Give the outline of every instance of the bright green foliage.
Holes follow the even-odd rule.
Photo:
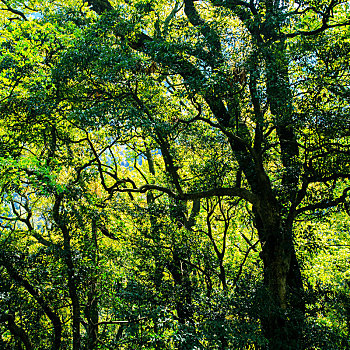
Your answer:
[[[277,349],[348,349],[350,328],[349,215],[350,114],[349,109],[350,18],[346,1],[125,1],[91,0],[86,3],[71,1],[1,1],[0,81],[0,348],[7,349]]]

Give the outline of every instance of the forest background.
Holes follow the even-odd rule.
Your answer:
[[[350,239],[349,235],[350,145],[350,2],[338,0],[173,0],[92,0],[86,1],[0,0],[0,199],[0,349],[284,349],[350,349]]]

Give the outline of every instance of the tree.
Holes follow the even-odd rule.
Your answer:
[[[45,161],[50,173],[61,166],[70,169],[68,179],[54,184],[40,167],[34,172],[25,166],[25,173],[51,187],[52,219],[63,235],[66,267],[73,270],[67,226],[78,214],[62,219],[59,208],[63,199],[77,198],[107,212],[114,201],[130,202],[137,212],[147,212],[153,245],[165,229],[155,218],[164,214],[184,237],[194,237],[197,225],[202,225],[207,242],[215,255],[221,285],[227,290],[224,262],[226,237],[220,250],[212,231],[212,216],[226,235],[234,225],[228,209],[236,208],[239,213],[247,212],[254,226],[252,240],[243,234],[248,253],[257,250],[257,236],[263,269],[263,286],[259,292],[259,315],[261,327],[271,349],[302,349],[306,312],[305,280],[299,260],[304,251],[297,239],[297,219],[309,220],[310,215],[332,215],[332,208],[346,208],[349,189],[349,109],[347,84],[349,49],[348,43],[350,20],[347,13],[348,3],[340,1],[218,1],[196,2],[189,0],[172,4],[152,1],[114,2],[89,0],[88,4],[96,15],[86,8],[67,8],[63,14],[52,8],[37,22],[43,25],[41,42],[36,46],[38,59],[28,56],[25,65],[20,64],[21,49],[15,38],[4,44],[3,82],[12,88],[2,101],[3,126],[15,130],[18,117],[37,131],[34,138],[26,129],[1,143],[7,157],[26,158],[29,150]],[[180,286],[183,300],[192,305],[192,275],[201,270],[209,292],[211,268],[192,251],[195,245],[175,242],[172,256],[160,259],[164,251],[155,249],[152,254],[159,262],[153,267],[158,274],[155,286],[163,280],[162,271],[169,271],[175,286]],[[34,33],[33,22],[10,26],[7,34],[17,38],[26,33]],[[73,304],[75,299],[76,349],[79,348],[79,298],[74,296],[75,283],[69,283],[69,293]],[[175,307],[180,323],[192,322],[195,316],[178,302]],[[25,21],[28,9],[5,4],[7,11]],[[100,181],[100,195],[92,198],[88,187],[95,181]],[[129,167],[120,168],[120,152],[128,153]],[[148,169],[137,167],[140,156],[148,160]],[[151,149],[159,155],[157,164],[151,159]],[[34,83],[29,79],[38,72],[43,74]],[[225,339],[220,338],[222,348],[228,347]],[[151,212],[158,206],[167,210]]]
[[[306,211],[335,206],[346,200],[348,189],[344,181],[349,175],[342,166],[343,157],[339,151],[335,152],[333,146],[345,152],[348,146],[346,141],[347,131],[342,136],[326,134],[312,146],[304,142],[307,130],[313,130],[316,138],[321,127],[314,114],[325,115],[334,120],[339,132],[348,126],[338,117],[339,105],[347,101],[339,102],[339,90],[343,90],[345,81],[337,74],[330,85],[338,86],[331,92],[325,85],[326,94],[336,95],[337,106],[321,98],[324,106],[321,110],[310,100],[312,110],[303,111],[304,105],[298,98],[299,93],[307,94],[302,88],[304,82],[292,75],[293,65],[312,70],[322,66],[318,52],[313,50],[312,54],[317,62],[310,59],[300,63],[295,61],[290,50],[297,45],[302,46],[304,42],[316,43],[320,38],[340,34],[342,27],[345,36],[350,21],[344,16],[344,3],[335,1],[325,2],[316,7],[308,3],[260,2],[256,3],[234,2],[208,2],[206,8],[191,1],[184,1],[183,14],[176,4],[170,15],[162,18],[154,4],[131,4],[130,9],[134,13],[128,18],[123,18],[123,14],[111,12],[109,19],[117,24],[113,34],[134,50],[144,54],[159,65],[160,74],[174,74],[176,79],[168,78],[170,86],[177,95],[186,88],[188,96],[184,105],[193,105],[189,109],[198,110],[198,115],[178,121],[179,125],[185,124],[192,128],[200,122],[206,123],[224,135],[234,161],[237,175],[241,172],[244,179],[232,186],[215,187],[211,186],[200,192],[187,192],[180,184],[181,178],[177,169],[173,165],[175,157],[166,154],[170,146],[159,139],[168,172],[175,184],[175,192],[162,188],[172,196],[184,200],[220,195],[239,197],[251,202],[262,250],[261,255],[264,265],[264,282],[269,300],[266,316],[261,319],[266,336],[274,348],[296,348],[300,346],[301,332],[305,308],[303,298],[303,284],[293,242],[293,223],[296,216]],[[340,182],[339,195],[333,195],[304,204],[314,183],[324,186],[331,181]],[[231,38],[234,20],[240,21],[235,27],[244,33],[239,40]],[[250,47],[245,58],[241,52],[229,55],[233,45],[239,48]],[[220,12],[232,18],[225,26],[219,24]],[[96,9],[92,0],[91,6],[101,14],[111,10],[111,6]],[[298,310],[299,316],[292,315],[288,310]],[[311,86],[312,78],[306,78],[306,85]],[[137,101],[147,114],[148,107]],[[146,34],[141,28],[149,32],[153,31],[153,35]],[[145,185],[140,191],[153,187]],[[273,167],[280,169],[278,175]],[[174,87],[176,82],[182,88]],[[321,171],[320,164],[326,165]]]

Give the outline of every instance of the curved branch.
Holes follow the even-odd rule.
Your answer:
[[[171,21],[175,16],[177,12],[179,12],[182,7],[183,6],[179,0],[177,0],[173,9],[169,15],[167,17],[164,22],[163,27],[163,31],[162,35],[165,37],[167,36],[168,32],[168,28],[169,24]]]
[[[323,183],[340,179],[350,179],[350,173],[334,173],[334,174],[327,176],[314,175],[309,177],[307,180],[308,180],[308,183]]]
[[[300,35],[305,36],[310,36],[319,34],[323,32],[328,29],[333,28],[341,27],[346,26],[350,26],[350,21],[346,21],[348,22],[334,24],[332,25],[325,23],[321,24],[323,25],[317,29],[310,31],[300,31],[292,33],[285,34],[284,36],[288,38],[293,38]]]
[[[16,15],[20,16],[23,20],[27,21],[28,20],[24,13],[21,11],[17,10],[13,8],[9,5],[7,3],[5,0],[1,0],[1,1],[6,7],[6,8],[0,10],[8,11]]]
[[[115,189],[116,192],[142,193],[144,193],[150,190],[156,190],[161,192],[166,193],[171,197],[181,200],[191,200],[191,201],[200,199],[213,197],[220,196],[239,197],[246,200],[254,205],[258,205],[258,198],[251,192],[246,189],[242,188],[235,187],[219,188],[215,188],[208,190],[196,192],[189,193],[177,194],[165,187],[157,185],[150,184],[146,184],[137,188],[133,188]]]
[[[339,197],[333,200],[319,202],[319,203],[312,204],[302,207],[295,211],[295,216],[296,216],[306,211],[313,211],[317,209],[326,209],[334,207],[346,201],[346,198],[350,189],[350,187],[346,187],[348,188],[344,189],[343,194]]]
[[[255,248],[260,241],[259,240],[256,242],[248,248],[240,265],[239,270],[236,276],[232,285],[236,287],[243,270],[243,268],[247,259],[249,255],[252,250],[256,251],[256,249]]]
[[[331,0],[330,4],[326,8],[325,12],[317,11],[316,9],[312,8],[307,8],[306,11],[310,9],[314,11],[314,12],[322,15],[322,26],[314,30],[308,31],[298,31],[294,33],[290,33],[285,35],[287,37],[291,38],[295,37],[299,35],[308,36],[316,35],[328,29],[333,28],[339,27],[346,26],[350,25],[350,20],[342,23],[330,24],[328,22],[333,12],[333,9],[338,5],[336,0]]]

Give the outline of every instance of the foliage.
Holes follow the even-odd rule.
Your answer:
[[[349,225],[349,145],[350,129],[349,106],[349,4],[341,1],[142,1],[47,1],[1,0],[0,77],[0,348],[13,349],[263,349],[348,349],[350,328]]]

